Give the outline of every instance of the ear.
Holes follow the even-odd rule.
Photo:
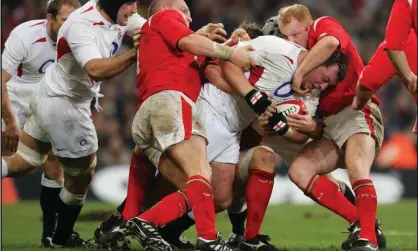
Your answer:
[[[47,18],[48,22],[53,22],[51,21],[55,20],[52,14],[47,14]]]

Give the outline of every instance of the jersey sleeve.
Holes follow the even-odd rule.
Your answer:
[[[341,25],[334,19],[330,17],[324,17],[317,19],[313,24],[316,36],[318,41],[323,38],[327,36],[332,36],[338,39],[339,43],[339,46],[341,50],[345,50],[347,47],[350,40],[349,34],[345,31]]]
[[[262,57],[260,47],[260,43],[255,39],[247,41],[240,41],[237,46],[237,47],[241,47],[245,46],[250,45],[253,47],[254,51],[251,51],[250,54],[251,59],[252,59],[257,66],[262,66]]]
[[[87,62],[94,59],[98,59],[103,58],[97,45],[97,42],[95,38],[95,34],[92,28],[91,28],[86,24],[76,24],[68,28],[70,29],[65,32],[64,36],[73,55],[81,67],[85,68],[84,67]],[[59,50],[59,48],[56,49]]]
[[[12,75],[16,74],[18,67],[27,56],[28,52],[21,37],[19,35],[12,33],[5,43],[5,48],[2,55],[2,67],[5,71],[11,75]]]
[[[136,29],[143,26],[147,20],[141,16],[139,14],[135,13],[128,19],[128,23],[126,27],[126,31],[128,36],[133,37],[133,35]]]
[[[385,39],[386,40],[385,49],[389,49],[400,50],[403,46],[403,42],[407,40],[410,31],[412,27],[412,11],[410,6],[407,0],[396,0],[393,4],[388,23],[386,30]]]
[[[170,47],[177,49],[177,44],[179,40],[183,37],[195,33],[187,27],[184,20],[181,15],[177,11],[173,10],[165,10],[160,12],[159,12],[152,16],[149,21],[149,25],[151,29],[159,33],[164,40],[168,43]]]

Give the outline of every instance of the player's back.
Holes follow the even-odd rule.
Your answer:
[[[88,103],[92,98],[96,96],[100,89],[100,82],[94,81],[90,78],[84,68],[85,65],[89,60],[113,57],[121,45],[123,36],[125,35],[126,28],[109,22],[102,16],[96,6],[98,0],[92,0],[72,13],[62,26],[58,34],[57,51],[57,61],[46,74],[47,94],[51,96],[67,96],[76,101]]]
[[[5,49],[2,55],[2,68],[8,72],[13,77],[7,82],[7,86],[16,90],[21,89],[25,89],[32,90],[41,79],[43,77],[46,70],[55,60],[55,43],[49,38],[46,30],[47,20],[43,19],[41,20],[34,20],[23,23],[16,27],[11,33],[5,44]]]
[[[186,52],[182,52],[177,49],[177,45],[178,39],[185,35],[194,33],[189,30],[185,23],[182,31],[178,34],[176,30],[164,30],[163,26],[167,25],[168,20],[173,19],[178,22],[185,22],[177,19],[181,18],[180,14],[173,10],[166,10],[155,13],[142,28],[142,34],[140,42],[140,52],[138,56],[138,62],[140,70],[137,76],[138,87],[140,95],[140,104],[151,95],[164,90],[173,90],[182,92],[195,102],[199,94],[201,86],[201,81],[199,73],[199,64],[193,55]]]

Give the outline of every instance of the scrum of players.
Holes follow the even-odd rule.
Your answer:
[[[2,177],[16,177],[28,174],[41,167],[43,171],[40,201],[43,214],[42,246],[58,248],[95,247],[74,231],[74,225],[83,207],[96,164],[97,136],[91,116],[91,103],[99,110],[100,82],[117,76],[136,63],[139,98],[138,109],[132,124],[132,135],[136,145],[132,152],[126,200],[94,231],[94,238],[100,247],[110,250],[129,250],[128,236],[135,238],[145,249],[170,251],[176,249],[210,251],[273,251],[278,249],[270,243],[270,236],[261,234],[261,227],[273,187],[277,155],[281,156],[289,166],[289,179],[311,199],[345,219],[348,224],[349,236],[341,244],[342,250],[371,251],[387,248],[386,239],[376,216],[377,196],[369,171],[383,141],[383,122],[375,92],[397,73],[417,101],[416,0],[395,0],[384,39],[366,68],[349,36],[336,19],[327,16],[313,20],[308,8],[299,4],[284,7],[260,29],[255,23],[245,22],[227,39],[222,24],[209,24],[194,32],[188,27],[192,20],[189,8],[183,0],[154,0],[149,7],[147,20],[138,15],[136,0],[91,0],[81,7],[77,0],[49,0],[47,4],[47,19],[25,22],[15,28],[6,42],[2,58]],[[215,213],[227,210],[232,226],[232,233],[226,242],[215,228]],[[347,168],[351,186],[332,177],[331,172],[342,166]],[[133,48],[115,57],[125,34],[133,37]],[[195,245],[184,239],[181,234],[195,224],[198,239]]]

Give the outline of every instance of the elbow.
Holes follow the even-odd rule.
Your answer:
[[[323,39],[326,39],[326,43],[327,47],[331,50],[335,50],[340,46],[340,42],[339,41],[336,37],[332,36],[329,36]]]
[[[94,65],[87,63],[85,67],[85,71],[86,71],[90,79],[97,82],[103,81],[106,78],[103,75],[102,71],[97,67],[94,66]]]

